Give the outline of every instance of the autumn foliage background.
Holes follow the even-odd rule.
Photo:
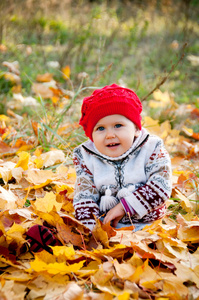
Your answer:
[[[127,1],[74,1],[0,0],[0,299],[4,300],[39,299],[51,300],[78,299],[95,300],[160,299],[199,299],[199,205],[199,75],[199,26],[198,21],[199,9],[198,0]],[[85,137],[78,123],[82,98],[97,88],[114,82],[131,88],[136,91],[143,103],[143,126],[163,139],[172,159],[173,179],[173,190],[171,198],[167,201],[168,213],[164,219],[156,222],[142,231],[134,233],[130,230],[115,230],[110,225],[104,226],[97,219],[97,224],[92,234],[80,223],[75,220],[72,202],[75,178],[75,173],[72,161],[72,152],[75,146],[84,141]],[[29,250],[29,244],[26,233],[35,223],[44,226],[52,232],[59,242],[59,246],[50,247],[40,252],[34,253]]]

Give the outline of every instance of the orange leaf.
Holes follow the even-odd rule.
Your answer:
[[[58,89],[51,87],[50,88],[52,91],[54,95],[55,96],[59,97],[63,95],[63,91],[61,89],[57,88]]]
[[[13,94],[17,94],[22,92],[22,88],[21,84],[18,84],[14,86],[11,88]]]
[[[66,66],[63,68],[62,67],[63,77],[66,81],[67,80],[71,77],[70,76],[71,71],[69,66],[68,65]]]
[[[12,154],[16,152],[17,150],[16,148],[12,148],[2,141],[0,141],[0,153],[5,154],[3,155],[8,154]]]
[[[25,145],[27,145],[27,143],[26,142],[21,139],[23,138],[19,138],[19,140],[18,138],[15,144],[15,147],[19,148]]]
[[[195,108],[191,111],[191,115],[194,117],[195,117],[199,118],[199,108]]]
[[[38,75],[37,74],[36,80],[39,82],[49,82],[53,79],[53,75],[50,73],[44,73],[46,74]]]
[[[72,233],[72,228],[68,225],[64,224],[60,224],[58,223],[56,227],[58,232],[58,237],[66,243],[70,243],[81,248],[83,247],[83,241],[81,237],[81,235],[77,234],[73,232]]]
[[[0,44],[0,52],[3,52],[1,53],[6,52],[7,52],[7,48],[4,44]]]
[[[53,104],[55,104],[55,106],[58,102],[60,98],[56,96],[53,96],[51,99]]]
[[[116,227],[116,231],[121,231],[128,230],[132,231],[136,228],[135,227],[133,224],[132,226],[119,228],[117,229]]]
[[[186,135],[191,137],[197,140],[199,140],[199,133],[194,132],[192,128],[189,128],[185,126],[183,126],[182,130]]]
[[[113,229],[114,228],[110,226],[110,221],[109,223],[103,224],[102,225],[102,229],[107,232],[108,236],[108,238],[112,237],[116,235],[116,231]]]
[[[199,133],[196,133],[194,131],[192,137],[197,140],[199,140]]]
[[[34,133],[36,136],[37,138],[38,136],[38,122],[32,121],[31,123]]]

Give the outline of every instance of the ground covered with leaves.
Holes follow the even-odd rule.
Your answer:
[[[127,1],[128,6],[113,6],[107,7],[103,4],[90,6],[81,1],[79,9],[71,5],[70,10],[63,9],[70,1],[57,2],[58,14],[55,7],[49,5],[50,15],[42,1],[35,2],[39,7],[37,14],[29,7],[34,1],[26,1],[23,12],[17,4],[16,10],[5,1],[1,1],[0,20],[0,28],[6,28],[5,43],[0,44],[0,60],[1,64],[0,79],[0,300],[114,300],[145,299],[164,300],[199,300],[199,104],[197,79],[199,62],[198,53],[198,42],[197,5],[192,0],[192,19],[187,13],[186,7],[163,5],[158,2],[159,11],[156,15],[156,1],[146,7],[132,5]],[[114,82],[136,89],[143,103],[142,125],[149,131],[161,137],[171,156],[173,175],[173,189],[171,198],[167,202],[167,215],[141,231],[133,232],[133,227],[117,230],[96,220],[96,226],[92,233],[74,218],[73,197],[76,176],[71,157],[74,147],[84,141],[85,137],[78,123],[82,99],[96,88]],[[36,226],[52,235],[53,245],[44,245],[36,252],[31,245],[30,230]],[[66,22],[60,21],[61,12],[73,12],[63,18]],[[7,17],[13,8],[13,17]],[[163,18],[163,12],[169,17]],[[188,38],[188,45],[183,44]]]
[[[135,233],[131,229],[116,230],[109,225],[104,225],[98,220],[95,228],[92,233],[74,218],[73,199],[75,172],[71,162],[71,153],[73,146],[69,139],[75,139],[74,131],[79,129],[77,124],[60,124],[50,127],[51,117],[47,116],[40,123],[33,121],[29,124],[33,133],[28,135],[26,130],[22,131],[23,118],[8,107],[7,115],[0,115],[0,151],[1,155],[0,168],[1,185],[0,190],[0,269],[1,299],[57,299],[173,299],[199,299],[199,220],[198,216],[199,184],[199,162],[198,134],[192,129],[199,119],[199,109],[194,105],[178,105],[169,93],[156,90],[147,104],[151,109],[158,109],[159,117],[163,114],[179,118],[181,122],[174,128],[168,120],[161,122],[148,116],[144,107],[143,124],[149,131],[158,135],[163,139],[172,158],[173,172],[173,189],[172,198],[167,201],[168,212],[166,217]],[[33,85],[35,94],[45,98],[44,93],[52,93],[49,97],[57,109],[64,109],[67,101],[69,109],[76,99],[82,100],[78,93],[71,95],[57,84],[52,88],[53,74],[41,74]],[[43,226],[51,232],[56,240],[56,245],[46,247],[38,252],[31,251],[28,230],[36,225]],[[20,81],[15,81],[12,91],[16,100],[27,101],[20,92]],[[4,74],[5,79],[12,81],[16,71],[12,63],[4,62],[9,71]],[[57,142],[57,147],[45,150],[45,145],[50,147],[50,141]],[[63,76],[70,77],[70,68],[66,67],[63,71]],[[35,98],[30,98],[30,106],[37,102]],[[62,140],[68,141],[68,145],[62,144]],[[72,128],[73,138],[70,134]]]

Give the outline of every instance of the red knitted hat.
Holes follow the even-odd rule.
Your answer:
[[[141,130],[141,119],[142,105],[137,95],[130,89],[121,87],[115,84],[102,88],[94,91],[91,96],[84,98],[81,111],[82,115],[79,123],[83,128],[87,137],[89,137],[92,141],[92,135],[93,129],[98,121],[106,116],[115,114],[119,114],[124,116],[133,122]]]

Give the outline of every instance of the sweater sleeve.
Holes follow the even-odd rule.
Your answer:
[[[77,175],[75,186],[75,190],[73,203],[75,211],[75,215],[76,219],[80,221],[91,230],[94,228],[96,221],[95,223],[94,215],[99,218],[99,208],[97,202],[99,199],[99,193],[94,183],[93,175],[86,165],[81,152],[81,146],[75,149],[73,155],[73,160],[76,172],[76,177]]]
[[[135,211],[139,216],[140,219],[155,209],[162,206],[166,200],[170,197],[172,188],[171,177],[171,163],[169,155],[164,146],[162,141],[159,141],[156,146],[152,154],[149,159],[146,163],[145,172],[146,172],[147,180],[145,184],[133,192],[128,194],[124,199],[126,203],[129,208],[129,211]]]

